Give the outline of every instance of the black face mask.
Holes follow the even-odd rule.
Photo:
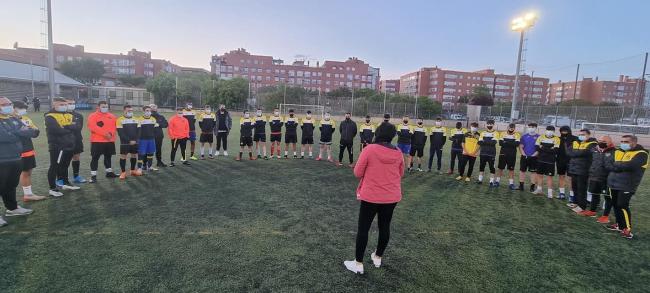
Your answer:
[[[294,116],[294,114],[290,114],[289,116],[293,118]]]
[[[366,119],[366,123],[370,123],[370,119]]]
[[[408,122],[408,120],[403,120],[403,121],[406,125]]]
[[[508,129],[508,133],[514,133],[514,129]]]
[[[351,118],[349,117],[347,117],[344,119],[349,121]]]
[[[418,122],[418,125],[422,125],[424,123],[422,122]]]
[[[561,133],[561,137],[567,137],[568,135],[568,133]]]
[[[489,126],[488,124],[487,129],[491,130],[493,127],[494,126]]]
[[[608,144],[606,143],[598,143],[599,148],[604,149],[606,149],[608,146]]]

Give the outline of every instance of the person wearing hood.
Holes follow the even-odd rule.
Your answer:
[[[616,218],[616,223],[608,227],[612,231],[620,232],[622,237],[632,239],[633,235],[631,231],[632,229],[631,211],[629,205],[631,198],[636,192],[639,185],[644,176],[644,173],[648,166],[648,151],[638,144],[638,140],[636,136],[632,135],[625,135],[621,137],[619,148],[615,150],[614,155],[610,159],[605,161],[606,169],[610,171],[607,178],[607,182],[612,198],[612,202]]]
[[[565,125],[565,126],[560,127],[560,146],[556,158],[556,169],[558,177],[558,182],[559,188],[558,199],[564,199],[566,195],[565,189],[567,185],[567,174],[570,159],[567,155],[567,149],[571,146],[573,142],[578,140],[578,138],[572,134],[572,131],[570,127]],[[574,193],[572,189],[570,189],[569,205],[575,204],[575,198]],[[570,183],[569,181],[568,185],[571,186]],[[568,178],[570,181],[570,176]]]
[[[586,210],[587,202],[587,191],[590,167],[592,159],[592,155],[593,149],[597,147],[597,143],[595,139],[591,137],[591,132],[587,129],[581,129],[579,133],[578,140],[572,142],[572,143],[567,150],[567,155],[570,159],[568,173],[571,177],[571,183],[572,189],[575,195],[575,199],[577,206],[572,209],[577,213],[580,213]]]
[[[598,139],[597,147],[593,148],[591,153],[592,161],[589,170],[589,176],[588,191],[591,195],[592,201],[591,199],[590,209],[583,212],[579,215],[592,217],[596,216],[597,207],[599,206],[601,196],[604,196],[605,200],[605,205],[602,216],[597,219],[598,223],[609,224],[609,215],[611,208],[611,198],[609,195],[607,185],[607,177],[609,172],[605,167],[605,160],[609,160],[614,153],[614,145],[611,138],[608,136],[603,136]]]
[[[159,126],[159,127],[155,128],[155,137],[156,151],[155,155],[157,163],[156,166],[159,167],[168,167],[162,160],[162,146],[164,137],[164,133],[163,129],[168,128],[168,122],[165,117],[158,112],[158,108],[156,104],[150,104],[152,115],[156,120]]]
[[[225,105],[221,104],[219,107],[219,110],[216,114],[216,123],[215,127],[216,139],[216,149],[215,156],[219,156],[222,145],[223,147],[223,152],[224,156],[228,156],[227,147],[227,140],[229,132],[232,128],[232,119],[228,111],[226,110]]]
[[[339,166],[343,165],[342,164],[345,150],[347,149],[349,162],[349,166],[352,167],[354,166],[353,147],[353,141],[356,136],[358,131],[356,122],[351,119],[351,113],[345,113],[345,119],[339,124],[340,139],[339,160],[337,164]]]
[[[344,261],[345,268],[357,274],[364,274],[364,268],[363,261],[367,246],[369,230],[376,215],[377,216],[379,233],[377,249],[370,256],[375,267],[379,268],[382,263],[382,258],[389,241],[391,219],[396,205],[402,199],[401,180],[404,173],[404,160],[400,150],[391,143],[396,134],[396,127],[388,122],[384,122],[376,128],[375,143],[369,145],[363,149],[354,168],[354,174],[360,181],[355,194],[360,203],[357,234],[354,260]]]

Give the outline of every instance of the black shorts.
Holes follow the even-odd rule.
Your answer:
[[[91,156],[111,156],[116,154],[116,152],[115,143],[111,142],[91,142]]]
[[[285,134],[285,143],[297,143],[297,134]]]
[[[588,183],[588,191],[593,194],[608,194],[607,182],[606,181],[592,181],[591,179]]]
[[[266,142],[266,134],[264,133],[257,133],[255,134],[254,135],[254,141],[257,142]]]
[[[301,140],[301,144],[306,145],[304,144],[308,144],[310,145],[314,144],[314,140],[313,136],[309,137],[307,137],[303,136]]]
[[[523,172],[527,172],[525,171],[531,172],[535,172],[537,168],[537,157],[530,157],[520,156],[520,171]]]
[[[502,170],[506,169],[511,171],[515,170],[516,160],[516,154],[503,154],[503,153],[499,155],[498,164],[498,169]]]
[[[270,137],[270,141],[273,142],[281,142],[282,135],[280,134],[271,134]]]
[[[252,137],[240,137],[240,146],[244,147],[245,146],[252,147],[253,143],[253,141]]]
[[[73,149],[73,154],[79,154],[84,152],[84,145],[82,140],[76,140],[75,142],[74,151]]]
[[[138,152],[138,144],[131,145],[127,144],[126,145],[122,144],[120,146],[120,153],[121,155],[130,154],[137,154]]]
[[[211,133],[201,133],[199,138],[199,142],[202,143],[213,143],[214,139],[214,135]]]
[[[567,158],[558,158],[556,162],[557,172],[558,175],[566,175],[567,173],[569,163],[569,159]]]
[[[26,157],[22,157],[21,160],[21,165],[22,171],[28,171],[35,168],[36,166],[36,161],[35,156],[30,156]]]
[[[419,158],[423,157],[424,153],[424,146],[412,145],[410,150],[409,155],[413,157],[417,155]]]
[[[536,170],[537,174],[550,176],[554,176],[555,174],[555,164],[553,163],[539,162],[537,162],[537,166]]]

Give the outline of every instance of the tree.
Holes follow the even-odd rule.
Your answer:
[[[351,90],[347,87],[340,87],[338,88],[333,90],[328,93],[327,96],[331,98],[347,97],[351,97],[353,95],[352,94]]]
[[[116,79],[122,84],[126,86],[133,87],[140,87],[146,84],[147,79],[143,76],[125,75],[121,75]]]
[[[472,93],[470,95],[469,105],[492,106],[494,103],[493,99],[488,88],[484,86],[477,86],[472,89]]]
[[[147,91],[153,93],[159,105],[176,106],[174,98],[173,100],[176,90],[176,84],[175,77],[168,73],[161,73],[146,82],[146,87]]]
[[[219,80],[214,82],[214,86],[210,85],[210,88],[206,90],[205,99],[205,103],[214,106],[218,106],[219,104],[223,104],[230,109],[241,105],[246,102],[248,95],[249,84],[248,80],[241,78],[234,78],[227,80]]]
[[[77,60],[66,61],[60,64],[59,70],[64,74],[82,83],[87,84],[91,84],[95,83],[100,80],[103,75],[106,72],[102,63],[96,60],[88,58],[83,58],[85,59]]]
[[[441,103],[430,98],[426,96],[420,96],[418,99],[418,103],[417,107],[418,109],[418,113],[422,113],[418,116],[423,117],[429,117],[432,115],[436,114],[440,114],[442,111],[442,105]]]
[[[619,104],[614,102],[608,101],[604,101],[606,102],[602,102],[598,105],[601,106],[622,106]]]

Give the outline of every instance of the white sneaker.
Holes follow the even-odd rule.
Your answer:
[[[78,186],[64,184],[62,187],[63,190],[78,190],[81,188]]]
[[[214,155],[216,157],[218,157],[220,154],[219,150],[218,152],[217,150]]]
[[[8,225],[8,224],[1,216],[0,218],[0,227],[2,227]]]
[[[381,262],[382,258],[377,256],[376,255],[374,251],[371,255],[371,258],[375,267],[378,268],[381,266]]]
[[[344,264],[347,269],[355,273],[356,274],[362,274],[364,273],[364,269],[363,264],[359,264],[354,260],[350,261],[344,261]]]
[[[224,151],[224,156],[228,156],[228,152],[226,151]]]
[[[61,192],[57,190],[49,190],[48,194],[51,196],[56,197],[62,197],[64,194]]]
[[[19,205],[16,209],[12,210],[6,210],[5,216],[9,217],[12,216],[19,216],[28,215],[32,213],[33,211],[29,209],[26,209],[20,206]]]
[[[571,210],[575,212],[575,213],[579,213],[583,211],[583,210],[580,206],[576,206]]]
[[[553,199],[554,198],[552,194],[548,194],[550,195],[547,195],[548,200],[549,199]]]

